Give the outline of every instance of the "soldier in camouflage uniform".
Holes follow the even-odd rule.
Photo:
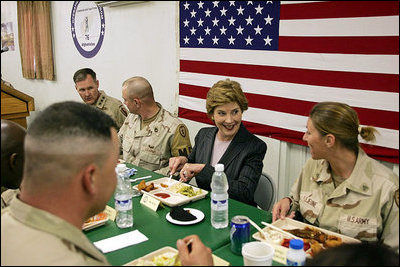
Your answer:
[[[31,123],[25,139],[25,157],[24,174],[19,195],[13,198],[9,207],[2,209],[1,220],[1,265],[22,265],[53,266],[68,265],[72,266],[97,265],[110,265],[105,257],[88,239],[82,231],[82,225],[90,217],[104,210],[108,201],[114,193],[116,182],[115,166],[119,156],[119,143],[115,122],[103,112],[82,103],[69,101],[51,105],[40,113]]]
[[[118,134],[122,145],[122,159],[133,164],[162,174],[167,175],[169,171],[169,158],[180,155],[184,156],[188,156],[192,148],[187,127],[176,117],[162,107],[159,103],[155,102],[151,85],[144,77],[133,77],[124,82],[122,88],[122,96],[124,100],[124,104],[128,107],[130,113],[125,121]]]
[[[126,118],[128,113],[126,109],[123,105],[121,101],[113,97],[109,96],[102,90],[98,90],[99,86],[99,82],[96,78],[96,73],[89,68],[85,68],[79,70],[74,74],[73,79],[74,80],[76,89],[84,102],[87,104],[92,105],[101,110],[113,118],[117,125],[119,130]]]
[[[397,252],[399,248],[399,177],[389,169],[377,161],[369,157],[359,146],[358,135],[367,141],[374,141],[376,129],[372,127],[361,127],[356,113],[349,105],[333,102],[323,102],[314,106],[307,123],[307,130],[303,138],[308,144],[312,158],[307,161],[300,175],[292,187],[289,197],[284,198],[275,204],[272,211],[274,221],[279,218],[283,219],[286,216],[293,218],[296,210],[301,214],[305,222],[364,241],[379,241],[391,247]]]

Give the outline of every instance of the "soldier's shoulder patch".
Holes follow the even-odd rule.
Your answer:
[[[182,137],[186,137],[187,133],[186,128],[184,125],[180,125],[179,128],[179,133],[180,133]]]
[[[397,189],[394,195],[394,199],[397,206],[398,208],[399,206],[399,189]]]
[[[121,106],[119,108],[121,113],[122,113],[126,118],[128,114],[126,110],[123,105],[119,105]]]

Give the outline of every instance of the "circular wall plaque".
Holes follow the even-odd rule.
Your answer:
[[[103,41],[105,32],[105,24],[104,11],[102,7],[97,6],[94,2],[90,1],[74,1],[74,2],[71,14],[71,31],[73,40],[76,47],[80,54],[85,57],[88,58],[94,57],[99,51]]]

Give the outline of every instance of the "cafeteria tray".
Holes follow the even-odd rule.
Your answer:
[[[146,182],[146,186],[153,182],[156,189],[150,191],[146,193],[160,201],[162,203],[171,207],[178,206],[194,201],[204,198],[208,193],[208,191],[196,187],[185,183],[180,183],[173,179],[169,180],[169,178],[168,177],[165,177]],[[177,193],[175,189],[180,187],[192,187],[193,191],[198,194],[194,196],[190,197],[184,195],[180,193]],[[169,195],[169,197],[165,198],[160,197],[155,194],[160,194],[160,193]],[[165,185],[169,185],[168,187],[161,186],[161,184]],[[133,186],[133,188],[137,189],[138,185]],[[170,185],[169,181],[172,183]]]
[[[82,230],[86,231],[100,226],[105,224],[107,222],[109,218],[107,213],[103,212],[97,214],[86,220],[82,227]]]
[[[158,256],[164,254],[168,256],[172,256],[174,254],[178,253],[178,250],[172,247],[168,246],[166,246],[143,256],[127,263],[122,266],[148,266],[152,264],[156,265],[152,262],[152,261],[155,256]],[[212,255],[214,263],[214,266],[228,266],[231,264],[225,260],[213,254]]]
[[[288,218],[286,218],[283,220],[279,219],[272,224],[272,225],[284,230],[300,229],[304,229],[306,226],[310,228],[318,230],[328,235],[339,237],[342,239],[342,243],[360,243],[361,241],[357,239],[347,236],[331,231],[324,229],[308,224]],[[287,236],[282,237],[282,239],[277,238],[272,242],[263,238],[258,231],[251,236],[257,240],[270,243],[275,246],[279,246],[281,251],[286,251],[289,249],[280,245],[284,238],[291,238]],[[271,231],[271,227],[265,226],[262,230],[267,233],[266,230]],[[309,249],[306,254],[307,258],[311,258],[311,249]],[[275,262],[280,260],[274,258]]]

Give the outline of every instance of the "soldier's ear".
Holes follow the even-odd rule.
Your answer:
[[[139,98],[134,98],[134,101],[137,108],[139,108],[140,104],[141,103]]]
[[[95,194],[96,192],[95,174],[96,170],[96,166],[94,164],[90,164],[84,168],[82,175],[82,184],[84,191],[91,195]]]
[[[333,147],[335,143],[336,139],[335,141],[335,136],[332,134],[327,134],[325,137],[325,143],[326,143],[328,147]]]
[[[10,157],[9,164],[10,164],[10,168],[13,169],[16,167],[17,163],[17,153],[12,153]]]

